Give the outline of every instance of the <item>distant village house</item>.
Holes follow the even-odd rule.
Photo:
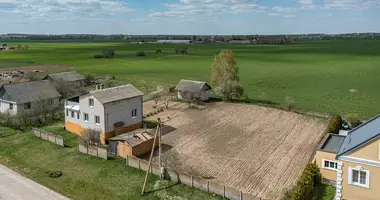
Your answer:
[[[79,74],[75,71],[71,71],[69,72],[65,72],[50,74],[44,77],[43,80],[49,80],[54,86],[58,87],[58,86],[60,82],[65,82],[63,83],[68,84],[74,86],[78,86],[82,87],[84,86],[85,78],[84,76]]]
[[[207,101],[210,97],[211,90],[212,88],[205,82],[189,80],[181,80],[179,84],[177,85],[175,89],[178,93],[178,98],[180,99],[191,100],[198,99],[202,101]]]

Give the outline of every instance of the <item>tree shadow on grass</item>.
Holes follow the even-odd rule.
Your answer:
[[[160,191],[164,190],[169,189],[177,185],[179,185],[179,183],[171,182],[167,181],[163,182],[168,184],[164,184],[160,186],[157,188],[153,188],[153,189],[146,192],[145,193],[146,195],[154,193]]]

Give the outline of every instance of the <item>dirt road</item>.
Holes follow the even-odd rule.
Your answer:
[[[68,198],[61,195],[33,181],[24,177],[0,164],[0,200],[69,200]]]

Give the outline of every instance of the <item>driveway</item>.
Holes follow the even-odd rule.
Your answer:
[[[69,200],[68,198],[61,195],[57,193],[50,189],[22,176],[19,174],[0,164],[0,200]]]

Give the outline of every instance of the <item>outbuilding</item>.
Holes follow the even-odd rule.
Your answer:
[[[178,92],[178,97],[179,99],[190,100],[198,99],[202,101],[207,101],[210,97],[211,90],[212,88],[205,82],[189,80],[181,80],[174,90]]]
[[[147,131],[143,129],[139,129],[132,132],[130,132],[108,139],[111,153],[120,157],[126,158],[128,156],[141,156],[148,153],[152,150],[154,140],[154,136],[150,133]],[[158,145],[158,139],[157,137],[155,147]]]

